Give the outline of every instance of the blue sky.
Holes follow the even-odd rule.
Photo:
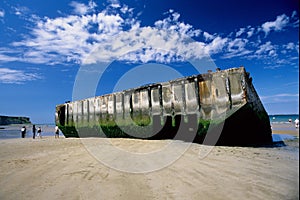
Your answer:
[[[89,68],[84,66],[102,62],[109,64],[105,72],[103,72],[94,94],[99,95],[120,89],[151,82],[164,81],[184,75],[191,75],[197,72],[184,62],[191,59],[199,59],[209,55],[216,65],[222,69],[233,67],[245,66],[253,78],[253,83],[266,109],[269,114],[284,114],[299,113],[299,1],[295,0],[237,1],[232,0],[226,1],[212,0],[208,1],[194,0],[190,1],[174,0],[144,0],[72,1],[62,0],[54,3],[48,0],[1,0],[0,6],[0,115],[29,116],[33,123],[54,123],[55,106],[73,98],[74,85],[79,79],[77,74]],[[93,82],[93,77],[88,75],[82,82]],[[135,67],[147,64],[143,71],[145,75]],[[99,71],[88,70],[90,74],[99,74]],[[121,76],[126,73],[130,75],[125,78]],[[161,65],[171,67],[167,69]],[[180,71],[179,75],[176,70]]]

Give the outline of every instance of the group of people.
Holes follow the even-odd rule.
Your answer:
[[[34,126],[33,124],[32,131],[33,135],[33,139],[37,138],[35,137],[42,138],[42,131],[41,127],[36,128],[35,124]],[[21,129],[21,137],[24,138],[25,138],[26,134],[26,128],[24,125]],[[58,126],[55,126],[55,138],[59,138],[59,130]]]
[[[35,139],[36,136],[40,138],[42,138],[41,131],[42,133],[41,127],[37,127],[39,128],[37,130],[34,124],[32,130],[33,135],[33,139]],[[37,136],[36,134],[37,131]]]
[[[294,121],[295,123],[295,128],[299,128],[299,122],[298,118]]]

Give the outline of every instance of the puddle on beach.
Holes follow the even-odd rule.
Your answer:
[[[285,134],[272,134],[273,142],[283,142],[285,140],[293,140],[297,138],[296,136]]]

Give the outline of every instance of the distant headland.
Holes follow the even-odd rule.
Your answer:
[[[0,125],[4,125],[17,124],[31,124],[30,118],[29,117],[13,116],[1,116],[0,114]]]

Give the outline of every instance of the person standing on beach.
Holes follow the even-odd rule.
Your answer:
[[[21,134],[22,138],[25,138],[26,132],[26,127],[24,125],[21,129]]]
[[[59,130],[58,126],[55,126],[55,138],[59,138]]]
[[[293,122],[295,122],[295,128],[298,128],[299,126],[299,120],[297,119]]]
[[[33,135],[33,139],[35,139],[36,133],[36,128],[34,124],[32,128]]]
[[[38,127],[37,132],[37,137],[42,138],[41,131],[42,133],[41,127]]]

